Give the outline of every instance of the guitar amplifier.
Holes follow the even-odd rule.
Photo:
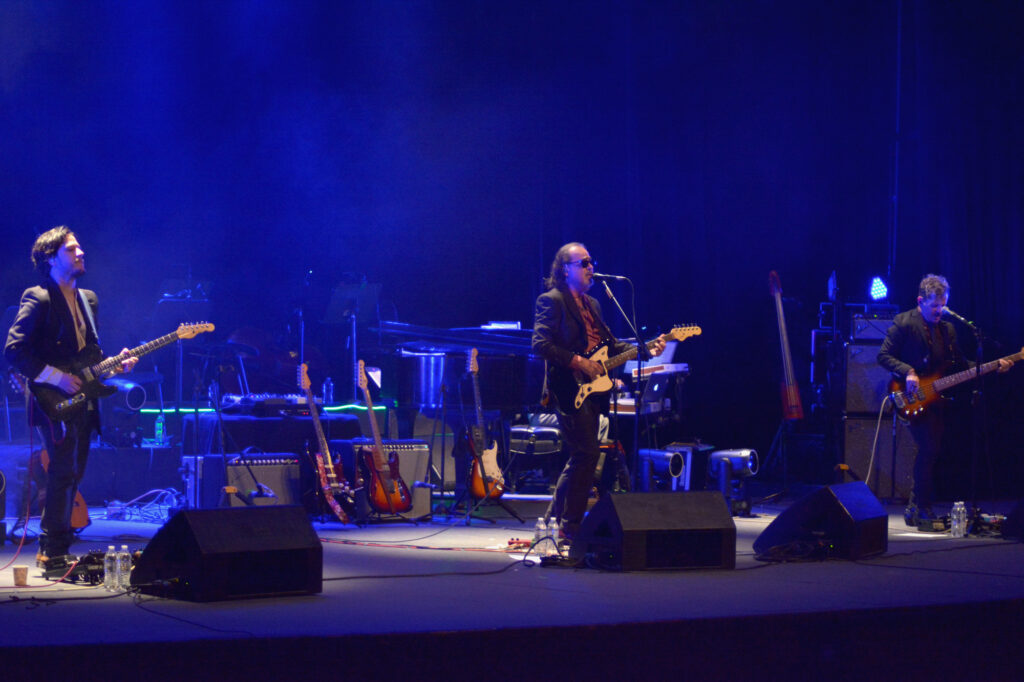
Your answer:
[[[311,467],[300,467],[298,456],[291,453],[261,453],[257,455],[228,455],[227,469],[227,484],[238,489],[238,493],[228,498],[228,507],[256,506],[299,505],[307,501],[314,484]],[[225,484],[225,468],[222,455],[199,455],[195,456],[183,456],[181,470],[186,496],[187,507],[194,509],[219,508],[221,491]],[[257,494],[258,485],[270,490]]]
[[[432,513],[430,483],[428,479],[428,470],[430,451],[429,444],[425,440],[408,439],[404,440],[382,440],[385,457],[392,452],[397,454],[399,465],[399,473],[409,490],[412,497],[412,509],[403,516],[409,519],[428,518]],[[330,451],[341,464],[341,470],[336,472],[352,484],[356,477],[356,453],[363,448],[371,448],[374,440],[365,438],[347,440],[333,440],[329,442]],[[364,488],[355,493],[356,514],[353,521],[359,525],[375,520]]]

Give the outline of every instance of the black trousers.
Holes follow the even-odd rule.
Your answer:
[[[86,410],[81,415],[63,424],[44,421],[38,428],[49,456],[49,463],[46,480],[46,497],[40,525],[40,552],[50,557],[67,554],[74,537],[71,526],[73,502],[83,475],[88,457],[92,427],[92,415]]]
[[[559,425],[569,451],[569,459],[559,477],[547,516],[561,520],[567,533],[571,535],[578,527],[583,518],[600,456],[600,445],[598,434],[600,411],[597,401],[589,399],[584,402],[579,411],[571,413],[558,412]]]
[[[934,476],[935,465],[941,450],[946,418],[946,409],[941,401],[937,401],[908,426],[918,451],[915,457],[913,468],[913,483],[911,504],[924,508],[930,507],[934,502],[935,489]]]

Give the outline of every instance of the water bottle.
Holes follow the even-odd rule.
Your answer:
[[[545,540],[546,531],[547,533],[545,522],[543,517],[538,517],[535,528],[533,543],[534,554],[538,556],[544,556],[544,549],[543,544]]]
[[[119,563],[114,545],[109,545],[104,557],[104,578],[103,580],[104,588],[109,591],[115,591],[119,589]]]
[[[551,540],[548,555],[552,556],[556,556],[560,554],[559,550],[560,528],[559,520],[552,516],[547,526],[547,533]]]
[[[120,551],[117,553],[118,563],[118,569],[119,585],[120,589],[126,591],[131,587],[130,582],[132,567],[132,558],[127,546],[122,543]]]
[[[322,404],[326,406],[334,403],[334,387],[333,382],[330,377],[327,377],[322,384]]]
[[[164,444],[165,428],[165,420],[163,410],[158,415],[155,422],[155,426],[154,441],[158,444]]]
[[[967,531],[966,526],[967,523],[965,503],[962,501],[957,501],[954,504],[950,514],[950,522],[951,536],[955,538],[961,538],[965,536]]]

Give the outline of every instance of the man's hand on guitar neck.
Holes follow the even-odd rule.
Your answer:
[[[1014,364],[1014,361],[1012,357],[1005,357],[998,360],[999,365],[997,371],[998,373],[1004,373],[1010,370]],[[1021,354],[1024,355],[1024,347],[1022,347]]]
[[[129,355],[130,350],[126,347],[121,350],[120,356],[125,356],[121,363],[121,373],[130,373],[137,363],[139,358],[134,356]]]

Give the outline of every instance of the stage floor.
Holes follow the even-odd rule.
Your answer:
[[[334,523],[313,523],[323,548],[323,593],[201,603],[105,592],[102,587],[48,583],[33,566],[36,543],[0,547],[0,660],[5,670],[33,670],[44,646],[60,650],[65,673],[118,656],[146,669],[149,679],[233,679],[244,673],[270,677],[336,669],[386,679],[389,665],[416,666],[415,679],[477,677],[506,679],[535,671],[543,659],[558,658],[539,675],[616,670],[687,673],[723,680],[748,670],[749,677],[781,678],[808,670],[831,671],[831,680],[875,671],[915,679],[920,672],[957,670],[959,656],[949,661],[951,641],[965,647],[986,644],[985,667],[970,667],[975,679],[1008,679],[1022,631],[1020,609],[1024,602],[1024,544],[996,538],[951,538],[948,533],[928,534],[906,528],[897,507],[890,508],[887,554],[867,559],[766,563],[754,559],[753,541],[793,499],[784,499],[772,506],[755,507],[753,518],[737,517],[736,569],[617,572],[537,566],[523,561],[523,551],[509,552],[509,540],[532,536],[532,523],[521,524],[495,506],[486,511],[495,522],[437,515],[428,523],[383,523],[359,527]],[[93,509],[91,522],[72,551],[77,554],[121,543],[140,550],[160,527],[161,523],[104,520],[104,509]],[[31,565],[29,588],[14,588],[11,563]],[[544,499],[516,501],[525,516],[543,508]],[[1006,513],[1011,504],[991,502],[985,511]]]

